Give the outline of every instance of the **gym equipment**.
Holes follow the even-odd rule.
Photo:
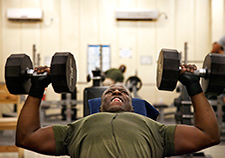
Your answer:
[[[105,80],[105,76],[101,71],[100,69],[95,69],[97,70],[92,70],[92,74],[93,74],[91,78],[91,76],[89,73],[86,78],[87,82],[90,82],[92,78],[93,81],[93,86],[101,86],[102,82]]]
[[[55,54],[52,59],[51,64],[51,75],[52,85],[55,91],[55,92],[59,93],[66,92],[74,92],[74,91],[76,87],[76,78],[77,72],[75,60],[72,54],[68,52],[64,52],[66,53],[55,53]]]
[[[137,93],[137,92],[142,86],[142,81],[136,76],[132,76],[128,78],[125,83],[126,88],[131,92],[132,92],[134,97],[136,98],[140,98]]]
[[[216,95],[220,95],[223,91],[225,87],[225,55],[218,54],[214,53],[210,53],[206,55],[202,68],[202,69],[195,70],[194,73],[186,72],[185,73],[192,75],[196,75],[202,78],[201,83],[203,91],[205,94]],[[173,49],[162,49],[159,54],[158,60],[157,63],[157,86],[159,90],[164,90],[173,91],[175,88],[178,80],[180,69],[181,69],[180,64],[180,59],[181,57],[177,50]]]
[[[83,102],[83,115],[84,117],[90,114],[90,108],[88,102],[89,99],[97,98],[101,97],[103,93],[108,87],[109,86],[91,86],[93,87],[88,87],[84,89]]]
[[[33,77],[47,75],[47,73],[39,74],[35,73],[33,69],[33,65],[29,56],[25,54],[11,54],[7,59],[7,61],[5,67],[5,76],[6,84],[7,88],[11,94],[28,94],[31,86],[31,77]],[[60,93],[64,93],[68,92],[70,93],[74,91],[76,87],[76,73],[77,75],[76,63],[74,57],[71,53],[67,52],[56,52],[52,58],[51,65],[51,81],[55,92]]]
[[[68,120],[66,121],[71,120],[69,121],[73,120],[73,121],[77,120],[77,113],[76,104],[71,104],[71,108],[69,109],[68,109],[66,104],[63,104],[62,107],[61,112],[62,120]],[[65,94],[61,94],[61,99],[64,100],[77,100],[77,91],[75,87],[75,91],[73,93],[69,94],[70,93]],[[72,118],[67,118],[70,117]]]
[[[134,113],[137,113],[143,115],[152,119],[156,121],[157,118],[159,114],[159,112],[155,107],[145,100],[138,98],[132,98],[132,105],[134,108]],[[90,108],[89,114],[91,114],[98,113],[100,109],[101,103],[101,97],[97,98],[90,99],[88,100],[89,110]]]
[[[142,86],[142,81],[136,76],[132,76],[128,78],[125,83],[126,86],[129,90],[131,93],[133,90],[133,88],[134,86],[137,92]]]

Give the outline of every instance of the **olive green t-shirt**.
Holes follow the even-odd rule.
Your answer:
[[[93,114],[86,117],[78,120],[73,123],[66,125],[54,125],[53,130],[55,135],[56,145],[56,149],[57,155],[68,155],[74,158],[80,157],[83,158],[110,158],[114,157],[127,158],[158,158],[173,155],[175,154],[174,141],[174,133],[176,125],[169,125],[165,126],[149,118],[135,113],[129,112],[112,113],[106,112],[102,112]]]

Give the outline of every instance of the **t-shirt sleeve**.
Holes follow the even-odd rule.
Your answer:
[[[62,155],[66,155],[68,154],[66,145],[68,145],[65,142],[67,135],[69,127],[65,125],[53,125],[53,129],[56,143],[56,154],[57,156]]]
[[[163,132],[162,132],[164,139],[164,156],[167,156],[176,155],[176,153],[174,145],[174,138],[176,125],[168,125],[163,127]]]

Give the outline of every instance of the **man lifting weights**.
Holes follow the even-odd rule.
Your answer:
[[[219,130],[216,117],[210,105],[202,91],[199,81],[199,77],[194,75],[188,75],[182,72],[188,71],[191,72],[197,68],[192,65],[183,65],[179,79],[180,82],[185,85],[194,107],[194,126],[184,125],[163,125],[147,117],[133,113],[132,98],[128,90],[123,86],[119,84],[112,85],[102,94],[102,101],[100,109],[101,112],[87,116],[67,125],[54,125],[46,127],[41,127],[39,117],[39,109],[44,89],[49,84],[51,79],[49,75],[38,77],[32,77],[32,85],[28,96],[19,117],[16,134],[16,145],[20,147],[40,153],[50,155],[68,155],[72,157],[83,157],[88,158],[93,157],[97,158],[104,157],[150,157],[155,158],[192,153],[211,146],[218,144],[220,140]],[[46,70],[49,74],[50,69],[47,67],[40,67],[34,70],[41,74]]]

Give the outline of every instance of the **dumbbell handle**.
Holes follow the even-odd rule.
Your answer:
[[[200,77],[207,78],[208,73],[207,70],[208,69],[202,69],[204,68],[200,69],[194,70],[193,74]],[[181,70],[182,69],[179,65],[179,70]],[[187,73],[189,73],[188,71]],[[185,73],[186,73],[186,72],[185,71]]]
[[[26,75],[27,73],[28,77],[39,76],[46,76],[47,74],[47,72],[41,73],[42,74],[37,74],[37,72],[36,72],[32,69],[27,68]]]

